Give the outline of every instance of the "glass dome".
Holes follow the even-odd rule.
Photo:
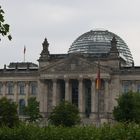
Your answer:
[[[83,53],[97,55],[99,56],[100,55],[109,53],[111,46],[111,41],[113,37],[115,37],[117,41],[117,47],[121,57],[122,55],[123,57],[126,61],[128,64],[132,64],[133,60],[133,58],[129,49],[126,43],[117,35],[107,30],[92,30],[90,31],[85,33],[78,37],[72,44],[69,49],[68,53]]]

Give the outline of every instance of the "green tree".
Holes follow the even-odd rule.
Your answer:
[[[4,16],[4,12],[2,8],[1,7],[0,5],[0,35],[5,36],[7,36],[10,41],[12,38],[10,34],[9,33],[9,26],[10,28],[9,24],[6,24],[5,21]],[[0,38],[1,40],[1,36]]]
[[[48,119],[49,119],[49,121],[53,124],[57,126],[62,125],[62,126],[66,126],[70,127],[79,123],[80,123],[80,118],[78,108],[74,105],[68,102],[62,101],[59,105],[54,108]]]
[[[118,105],[115,107],[114,108],[113,113],[115,120],[122,122],[133,122],[140,123],[140,93],[137,93],[129,92],[124,94],[123,94],[117,99]]]
[[[29,117],[28,120],[30,122],[35,122],[39,119],[42,118],[42,117],[39,110],[39,103],[36,99],[35,97],[32,97],[28,99],[28,104],[25,108],[25,114]]]
[[[0,126],[5,125],[9,127],[12,127],[18,124],[19,122],[19,120],[17,112],[17,105],[13,102],[4,97],[0,99]]]

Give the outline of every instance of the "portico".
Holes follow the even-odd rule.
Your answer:
[[[100,116],[103,117],[107,114],[108,110],[109,102],[109,92],[108,94],[109,88],[108,84],[109,80],[109,75],[107,74],[102,74],[102,85],[101,89],[99,93],[98,92],[96,89],[96,74],[88,75],[83,75],[81,74],[76,76],[72,75],[64,75],[58,76],[44,74],[44,76],[42,73],[40,83],[43,85],[42,89],[48,89],[45,94],[47,94],[44,96],[48,98],[44,100],[42,100],[42,105],[43,107],[45,103],[47,107],[44,108],[47,108],[41,111],[46,113],[44,114],[49,114],[54,106],[58,105],[62,100],[68,101],[74,104],[78,107],[80,114],[81,117],[85,117],[95,119],[97,118],[98,104],[98,94],[100,94],[99,97],[99,104]]]

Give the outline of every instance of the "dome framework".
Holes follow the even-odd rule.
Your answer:
[[[133,60],[132,54],[131,53],[126,43],[117,35],[107,30],[92,30],[90,31],[85,33],[78,37],[72,44],[69,49],[68,53],[79,53],[90,54],[94,54],[96,56],[100,56],[104,54],[108,54],[110,50],[111,46],[111,41],[113,37],[115,37],[117,41],[117,48],[119,52],[120,56],[121,56],[125,59],[128,64],[132,64]]]

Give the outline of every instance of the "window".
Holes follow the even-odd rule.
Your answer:
[[[125,84],[127,85],[124,85],[124,93],[130,92],[129,91],[129,85]]]
[[[138,84],[137,87],[137,92],[139,92],[140,94],[140,84]]]
[[[130,81],[127,81],[123,83],[123,93],[126,93],[130,91],[131,83]]]
[[[76,105],[78,108],[78,81],[76,80],[72,80],[72,104]]]
[[[19,115],[24,115],[25,100],[24,99],[20,99],[19,102]]]
[[[84,89],[85,94],[84,92],[85,96],[85,113],[86,117],[89,117],[91,112],[91,81],[89,80],[84,80],[84,87],[85,91]]]
[[[9,95],[13,94],[13,89],[14,87],[13,82],[7,82],[7,94],[11,94]]]
[[[23,82],[19,82],[18,85],[19,89],[19,93],[20,95],[24,95],[25,93],[25,83]]]
[[[36,95],[37,93],[37,82],[31,82],[30,85],[31,91],[31,95]]]

